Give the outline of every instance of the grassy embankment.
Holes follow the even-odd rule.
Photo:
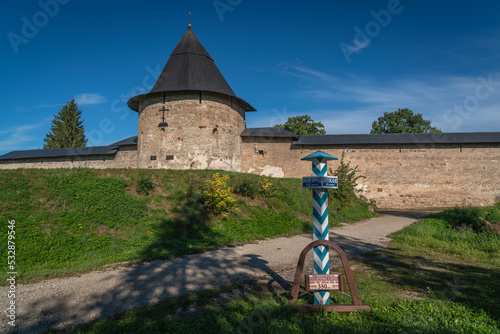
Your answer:
[[[62,169],[58,170],[0,170],[0,218],[1,224],[0,245],[7,245],[7,222],[15,219],[16,266],[19,284],[98,269],[115,263],[148,261],[168,258],[215,249],[223,245],[238,243],[282,235],[293,235],[312,231],[311,191],[302,189],[299,179],[264,179],[258,176],[234,173],[222,173],[229,175],[228,184],[247,196],[237,195],[237,209],[225,217],[209,215],[204,208],[200,188],[204,181],[211,178],[215,171],[115,170]],[[373,216],[365,204],[356,204],[339,211],[335,202],[330,204],[330,224],[337,225],[342,221],[356,220]],[[7,247],[0,247],[0,259],[7,259]],[[154,185],[147,195],[141,195],[148,187]],[[0,274],[0,282],[4,282],[5,271]],[[267,182],[265,191],[259,188]]]
[[[455,209],[432,215],[396,233],[389,248],[369,255],[365,261],[353,263],[356,282],[363,302],[371,306],[372,312],[341,314],[323,312],[303,314],[288,306],[289,293],[273,295],[256,291],[243,298],[220,301],[216,296],[240,287],[230,286],[164,301],[152,307],[140,308],[80,326],[73,332],[86,333],[180,333],[192,332],[217,333],[500,333],[500,309],[497,304],[500,299],[500,236],[498,232],[485,226],[480,217],[496,224],[500,223],[500,204],[494,207]],[[350,303],[350,297],[339,293],[332,293],[332,303]],[[313,303],[310,293],[298,301],[307,304]]]

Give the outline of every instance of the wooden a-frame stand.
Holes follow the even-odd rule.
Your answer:
[[[326,246],[333,249],[339,253],[349,287],[353,302],[353,305],[295,305],[300,311],[309,312],[323,308],[327,313],[332,311],[339,312],[366,311],[370,311],[370,307],[368,305],[364,305],[358,298],[359,293],[345,253],[339,246],[327,240],[316,240],[305,247],[300,255],[294,279],[294,283],[291,292],[293,299],[289,301],[289,305],[293,305],[297,302],[300,287],[301,279],[303,272],[305,258],[308,252],[315,247],[320,246]]]

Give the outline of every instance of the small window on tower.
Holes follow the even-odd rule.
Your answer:
[[[155,160],[158,158],[155,156],[150,156],[150,160]]]
[[[166,158],[166,160],[174,160],[174,156],[172,155],[167,155]]]

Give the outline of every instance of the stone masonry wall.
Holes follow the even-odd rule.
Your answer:
[[[219,94],[203,92],[184,92],[186,93],[165,94],[161,93],[141,103],[140,107],[138,136],[139,168],[192,169],[215,169],[241,172],[241,140],[240,135],[245,128],[244,110],[235,99]],[[158,124],[162,122],[163,106],[169,110],[165,112],[165,120],[169,127],[158,128]]]
[[[500,199],[500,144],[468,145],[424,145],[420,144],[398,145],[358,145],[346,146],[306,146],[292,145],[291,138],[244,137],[242,149],[243,172],[280,177],[300,178],[311,174],[311,163],[299,159],[319,150],[340,158],[345,152],[345,162],[351,161],[351,167],[358,165],[360,172],[367,178],[359,180],[359,186],[367,198],[375,202],[380,208],[409,208],[462,206],[477,205],[491,205]],[[340,161],[329,161],[329,166],[335,171]]]
[[[75,157],[39,158],[41,159],[26,159],[6,160],[0,161],[0,169],[33,168],[47,169],[54,168],[93,168],[97,169],[116,168],[137,168],[137,150],[135,146],[131,147],[122,146],[118,152],[114,155],[99,156],[94,155]]]

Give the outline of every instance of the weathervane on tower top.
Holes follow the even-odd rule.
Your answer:
[[[189,12],[189,19],[188,28],[191,28],[192,27],[191,20],[191,12]]]

